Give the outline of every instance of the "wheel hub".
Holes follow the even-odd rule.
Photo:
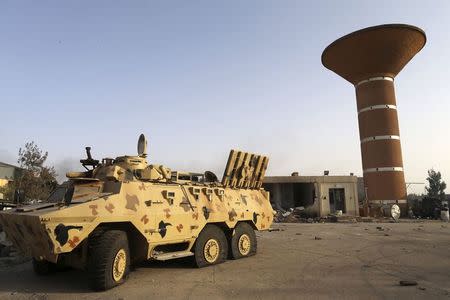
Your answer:
[[[251,247],[251,242],[250,237],[246,234],[242,234],[239,239],[238,242],[238,248],[241,255],[245,255],[244,256],[249,254]]]
[[[123,277],[125,273],[126,266],[127,260],[126,253],[124,249],[120,249],[117,253],[114,259],[112,272],[113,278],[116,282],[121,280]]]
[[[205,243],[204,250],[204,256],[207,262],[209,263],[213,263],[217,260],[219,256],[220,248],[218,241],[214,239],[210,239]]]

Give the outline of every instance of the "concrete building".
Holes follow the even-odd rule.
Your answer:
[[[19,175],[21,168],[20,168],[16,166],[1,162],[0,163],[0,187],[4,187],[5,186],[10,182],[14,181]]]
[[[20,176],[20,172],[22,169],[16,166],[0,162],[0,188],[2,187],[6,187],[9,183],[13,181],[19,176]],[[0,201],[5,199],[3,193],[0,193]]]
[[[263,187],[271,193],[271,202],[274,209],[287,209],[301,206],[305,208],[305,214],[312,217],[319,216],[320,217],[335,213],[340,210],[346,215],[359,216],[358,189],[358,178],[355,176],[265,176]]]
[[[21,168],[20,168],[16,166],[0,162],[0,188],[5,187],[11,182],[13,182],[20,174]],[[0,201],[4,200],[4,194],[0,192]]]

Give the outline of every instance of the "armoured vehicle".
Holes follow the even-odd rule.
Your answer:
[[[236,259],[254,255],[258,246],[254,230],[267,230],[273,221],[273,212],[269,199],[269,193],[262,188],[262,182],[268,162],[268,157],[231,150],[221,183],[212,172],[192,173],[173,171],[164,166],[147,164],[147,142],[143,134],[138,140],[138,156],[121,156],[114,159],[104,158],[101,162],[92,158],[90,148],[86,146],[87,158],[80,161],[87,171],[66,173],[68,180],[56,189],[44,203],[19,207],[0,213],[0,222],[9,238],[20,251],[33,258],[33,268],[37,274],[43,275],[55,270],[60,266],[67,266],[85,270],[89,277],[90,286],[95,290],[105,290],[123,283],[130,271],[130,265],[143,260],[165,260],[191,256],[199,268],[224,262],[228,258]]]

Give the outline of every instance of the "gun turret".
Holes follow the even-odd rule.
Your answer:
[[[92,166],[94,168],[99,164],[99,160],[95,160],[93,159],[90,151],[91,149],[91,147],[85,147],[86,151],[87,159],[84,159],[80,160],[80,162],[83,166],[84,167],[89,171],[90,170],[86,167],[88,166]]]

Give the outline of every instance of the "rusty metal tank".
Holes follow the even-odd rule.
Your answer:
[[[60,264],[86,270],[91,287],[96,290],[106,290],[124,282],[130,270],[130,265],[143,260],[165,260],[191,256],[199,268],[220,263],[229,258],[236,259],[250,256],[256,253],[257,245],[255,230],[267,230],[273,222],[273,211],[269,201],[269,193],[261,187],[268,162],[268,157],[232,150],[221,182],[212,172],[197,173],[173,171],[164,166],[149,164],[147,160],[147,141],[141,134],[138,144],[138,155],[107,158],[99,161],[92,158],[89,147],[86,148],[87,158],[80,161],[87,171],[81,172],[69,172],[67,176],[69,180],[57,188],[44,203],[19,207],[8,211],[0,212],[0,223],[9,238],[18,249],[26,255],[33,257],[34,270],[40,275],[56,270]]]

